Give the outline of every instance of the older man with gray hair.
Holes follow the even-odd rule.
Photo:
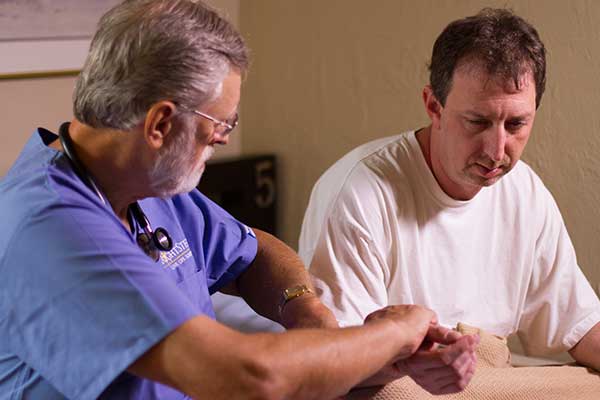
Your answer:
[[[179,399],[192,397],[207,399],[331,399],[378,374],[392,371],[391,379],[408,373],[405,360],[418,350],[432,351],[427,382],[422,385],[434,393],[449,393],[463,389],[474,372],[476,337],[454,333],[438,325],[434,312],[419,306],[392,306],[372,313],[364,327],[340,329],[329,310],[316,298],[309,276],[298,257],[278,239],[243,225],[194,189],[216,144],[224,145],[237,124],[241,79],[248,66],[247,50],[239,34],[215,12],[199,2],[187,0],[131,0],[114,7],[101,20],[74,94],[74,120],[61,126],[57,135],[41,127],[34,133],[10,171],[0,183],[0,272],[0,393],[12,399]],[[240,295],[258,312],[288,328],[305,327],[282,334],[242,334],[215,322],[210,295],[217,291]],[[430,342],[448,345],[433,353]]]

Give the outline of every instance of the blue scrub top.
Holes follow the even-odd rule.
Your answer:
[[[64,154],[45,146],[57,136],[39,128],[30,139],[14,165],[0,183],[0,343],[0,398],[19,399],[184,399],[184,395],[170,388],[126,373],[125,369],[151,347],[188,319],[201,314],[214,318],[210,295],[234,279],[249,266],[256,256],[257,243],[253,232],[196,190],[167,199],[152,198],[141,201],[140,205],[153,226],[166,228],[175,243],[171,251],[162,253],[159,262],[152,261],[136,244],[135,234],[126,229],[109,206],[103,204],[96,194],[78,178]]]

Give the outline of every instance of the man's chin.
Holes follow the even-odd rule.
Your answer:
[[[484,187],[489,187],[493,185],[498,182],[501,178],[503,176],[500,176],[495,178],[484,180],[485,181],[481,182],[481,186]]]
[[[165,188],[160,188],[155,191],[157,192],[156,196],[162,199],[166,199],[176,195],[188,193],[194,190],[197,186],[204,172],[204,167],[192,177],[188,177],[185,181],[178,183],[177,185]]]

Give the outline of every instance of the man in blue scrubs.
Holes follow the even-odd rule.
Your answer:
[[[310,398],[329,399],[343,394],[360,382],[383,383],[408,373],[432,393],[451,393],[464,388],[474,372],[476,337],[459,335],[439,326],[434,312],[418,306],[393,306],[374,312],[362,327],[339,329],[330,311],[315,297],[309,276],[294,252],[274,237],[243,225],[195,189],[215,145],[224,145],[236,125],[241,82],[248,65],[247,51],[239,34],[223,18],[202,4],[184,0],[134,0],[115,7],[102,18],[74,93],[74,120],[61,126],[58,135],[41,127],[34,133],[0,185],[0,397],[14,399],[161,399]],[[289,328],[304,328],[280,334],[242,334],[215,322],[210,295],[217,291],[240,295],[259,313]],[[422,345],[423,341],[444,343],[443,349]]]

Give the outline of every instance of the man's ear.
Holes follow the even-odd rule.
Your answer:
[[[157,150],[164,145],[164,139],[173,131],[173,119],[176,107],[174,103],[170,101],[161,101],[152,105],[148,111],[144,123],[144,137],[146,141],[153,149]]]
[[[437,99],[430,85],[426,85],[423,90],[423,94],[422,94],[425,110],[429,116],[434,127],[439,129],[440,125],[441,113],[442,107],[440,103]]]

